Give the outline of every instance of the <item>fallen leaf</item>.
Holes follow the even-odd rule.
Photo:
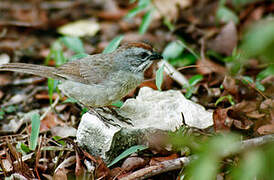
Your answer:
[[[196,62],[197,67],[197,71],[199,74],[206,75],[210,74],[215,72],[216,73],[223,75],[226,73],[226,69],[223,66],[213,62],[214,61],[212,61],[208,59],[204,58],[205,59],[201,59]]]
[[[110,169],[109,169],[101,158],[99,158],[96,160],[98,164],[96,171],[96,180],[98,177],[98,179],[103,177],[105,178],[109,176],[110,174]]]
[[[233,125],[239,129],[246,130],[250,129],[250,128],[254,123],[251,121],[247,119],[243,120],[235,120],[234,118],[233,123]]]
[[[230,128],[233,123],[233,119],[232,119],[229,117],[228,117],[227,113],[230,108],[223,109],[219,108],[215,110],[214,109],[213,116],[214,124],[214,128],[216,132],[225,131],[231,130],[230,129]]]
[[[264,125],[258,128],[257,131],[259,134],[264,135],[269,134],[273,134],[274,132],[274,123],[270,124]]]
[[[140,157],[128,157],[123,163],[121,167],[125,172],[133,171],[133,170],[143,167],[147,164],[146,160]]]
[[[12,79],[10,75],[0,74],[0,86],[4,86],[10,84],[12,80]]]
[[[236,80],[233,78],[229,76],[225,76],[225,77],[222,84],[225,90],[230,94],[235,96],[236,94],[237,96],[238,90],[238,86],[236,84]]]
[[[53,178],[55,180],[67,180],[67,170],[65,168],[61,168],[59,169],[54,173]]]
[[[41,122],[40,127],[40,132],[44,132],[47,131],[52,128],[58,125],[64,125],[64,123],[60,120],[59,119],[56,113],[52,112],[49,112]]]
[[[237,43],[238,39],[237,35],[237,31],[235,23],[232,21],[231,21],[223,27],[220,32],[215,39],[211,41],[208,43],[208,47],[219,53],[224,54],[228,56],[230,56],[235,48],[237,47]]]
[[[152,166],[157,164],[157,163],[165,161],[174,159],[178,158],[178,155],[174,153],[174,154],[169,155],[171,156],[161,157],[155,157],[151,158],[149,165]]]
[[[246,115],[247,117],[257,119],[261,118],[265,116],[265,114],[262,114],[257,111],[252,111],[254,112],[246,113]]]

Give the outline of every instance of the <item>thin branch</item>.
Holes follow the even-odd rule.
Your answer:
[[[184,166],[190,163],[191,157],[183,157],[181,158],[174,159],[172,160],[164,161],[152,166],[145,168],[139,170],[127,176],[120,179],[121,180],[126,180],[141,179],[145,179],[162,173],[174,170],[180,169]]]

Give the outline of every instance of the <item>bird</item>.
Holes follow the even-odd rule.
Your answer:
[[[154,61],[162,59],[161,54],[157,53],[150,44],[143,42],[130,42],[122,44],[119,48],[112,52],[107,54],[99,54],[89,55],[83,58],[68,62],[58,67],[52,67],[48,66],[24,63],[9,63],[0,65],[0,71],[11,71],[36,75],[61,81],[58,87],[65,96],[75,99],[84,106],[90,109],[108,107],[114,102],[120,100],[139,85],[144,79],[144,71],[151,66]]]

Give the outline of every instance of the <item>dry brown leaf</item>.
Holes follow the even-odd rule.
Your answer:
[[[49,112],[41,122],[40,128],[40,132],[44,132],[47,131],[52,128],[58,125],[64,125],[64,123],[60,120],[59,119],[57,115],[58,114],[56,114],[53,112]]]
[[[263,117],[266,115],[264,114],[259,113],[257,110],[249,113],[246,113],[246,116],[250,118],[258,119]]]
[[[4,86],[10,84],[12,79],[11,80],[11,76],[3,74],[0,74],[0,86]]]
[[[233,95],[237,95],[238,91],[238,88],[236,84],[236,80],[233,78],[229,76],[225,76],[225,77],[222,84],[225,90],[228,91],[229,94]]]
[[[54,173],[53,179],[56,180],[67,180],[67,170],[65,168],[61,168],[57,170],[58,171]]]
[[[145,161],[146,160],[140,157],[128,157],[123,163],[121,167],[125,172],[133,171],[134,170],[145,166],[148,163]]]
[[[258,133],[262,135],[271,134],[273,134],[274,132],[274,123],[270,124],[264,125],[257,129]]]
[[[97,179],[100,178],[104,177],[105,178],[109,176],[110,174],[110,170],[106,165],[104,161],[100,158],[96,158],[98,159],[96,160],[98,164],[96,171],[96,177]]]
[[[237,47],[237,43],[238,39],[237,35],[237,31],[235,23],[232,21],[231,21],[223,27],[221,31],[214,40],[213,40],[208,43],[208,47],[219,53],[224,54],[228,56],[232,54],[233,50]]]
[[[254,123],[251,121],[247,119],[243,120],[235,120],[234,118],[233,123],[233,125],[239,129],[246,130],[250,129],[250,128]]]
[[[228,117],[227,113],[230,108],[223,109],[219,108],[217,109],[213,112],[214,128],[216,132],[225,131],[231,130],[230,129],[230,128],[233,122],[233,119],[229,118],[231,117]]]
[[[207,75],[212,73],[214,72],[218,74],[224,75],[226,73],[226,69],[223,66],[213,62],[214,61],[212,61],[208,59],[204,58],[205,59],[198,60],[196,64],[198,66],[197,68],[197,72],[203,75]]]
[[[157,164],[157,163],[165,161],[174,159],[178,158],[178,155],[174,153],[174,154],[169,155],[171,156],[161,157],[155,157],[151,158],[150,163],[149,162],[150,166],[152,166]]]

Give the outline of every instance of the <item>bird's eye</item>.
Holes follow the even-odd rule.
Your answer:
[[[146,52],[144,52],[140,54],[140,57],[143,59],[145,59],[150,55]]]

